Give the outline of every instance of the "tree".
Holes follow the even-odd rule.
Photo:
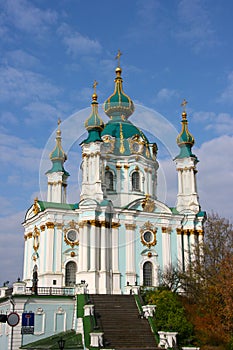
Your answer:
[[[196,259],[190,265],[183,277],[182,287],[188,297],[188,303],[186,303],[186,307],[189,311],[196,330],[203,343],[212,345],[229,344],[233,336],[233,312],[232,308],[233,302],[233,228],[231,223],[227,219],[219,217],[219,215],[212,213],[208,218],[205,227],[204,241],[202,246],[196,246]],[[203,256],[199,260],[200,251],[203,252]]]
[[[187,319],[185,315],[185,309],[181,303],[179,295],[169,290],[162,288],[155,291],[149,291],[144,295],[144,299],[147,304],[156,304],[155,320],[156,326],[158,331],[162,330],[165,331],[173,331],[178,332],[179,345],[187,345],[193,337],[193,327],[191,323]]]

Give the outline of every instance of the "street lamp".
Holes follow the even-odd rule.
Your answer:
[[[65,345],[65,340],[62,339],[64,338],[60,338],[59,342],[58,340],[58,345],[60,350],[63,350]]]

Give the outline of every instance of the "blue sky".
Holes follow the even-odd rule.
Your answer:
[[[54,144],[55,133],[58,117],[63,121],[61,125],[64,147],[69,156],[65,167],[71,174],[68,190],[70,203],[77,201],[79,193],[79,145],[84,131],[83,122],[89,115],[93,81],[98,80],[97,92],[102,117],[106,122],[108,117],[103,115],[101,104],[113,91],[116,62],[115,57],[118,49],[122,50],[121,65],[123,70],[124,90],[133,100],[138,108],[135,116],[131,116],[131,121],[148,131],[158,139],[159,149],[158,157],[160,162],[161,199],[174,206],[176,198],[176,172],[172,157],[178,151],[173,144],[177,133],[180,129],[181,103],[184,97],[189,102],[187,108],[190,130],[197,140],[193,151],[198,157],[198,188],[202,209],[208,212],[212,210],[232,220],[233,176],[233,160],[232,156],[233,142],[233,118],[232,114],[233,100],[233,2],[226,0],[188,0],[100,1],[58,0],[54,1],[40,0],[0,0],[0,133],[1,175],[0,190],[1,206],[0,229],[0,284],[7,280],[13,281],[22,276],[23,246],[23,231],[22,224],[25,213],[36,196],[42,199],[46,191],[46,178],[43,173],[49,168],[48,154]]]

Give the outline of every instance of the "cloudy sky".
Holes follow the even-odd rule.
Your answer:
[[[157,139],[159,147],[160,177],[159,197],[169,205],[175,205],[177,187],[175,166],[171,159],[179,152],[174,141],[180,127],[181,103],[184,98],[188,101],[187,109],[190,129],[196,140],[194,152],[198,157],[198,188],[202,209],[208,212],[214,211],[232,220],[233,176],[233,115],[233,24],[232,20],[233,2],[226,0],[166,0],[93,1],[87,0],[0,0],[0,122],[0,148],[1,169],[0,196],[1,200],[0,223],[0,285],[7,280],[11,282],[22,276],[23,244],[24,244],[22,223],[26,212],[35,197],[46,198],[46,179],[44,172],[51,167],[47,157],[53,146],[58,117],[62,120],[61,127],[64,147],[69,156],[65,168],[71,174],[68,190],[68,202],[77,202],[79,197],[79,145],[85,131],[83,123],[89,114],[93,81],[98,80],[97,92],[101,115],[106,122],[108,117],[103,115],[101,104],[113,91],[116,62],[115,57],[118,49],[122,50],[121,65],[123,70],[124,90],[133,100],[137,107],[135,115],[130,119]]]

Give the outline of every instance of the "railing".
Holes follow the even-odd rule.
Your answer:
[[[43,295],[47,295],[70,296],[74,296],[75,294],[75,288],[73,287],[37,287],[37,289],[35,292],[32,287],[26,287],[26,294]]]

